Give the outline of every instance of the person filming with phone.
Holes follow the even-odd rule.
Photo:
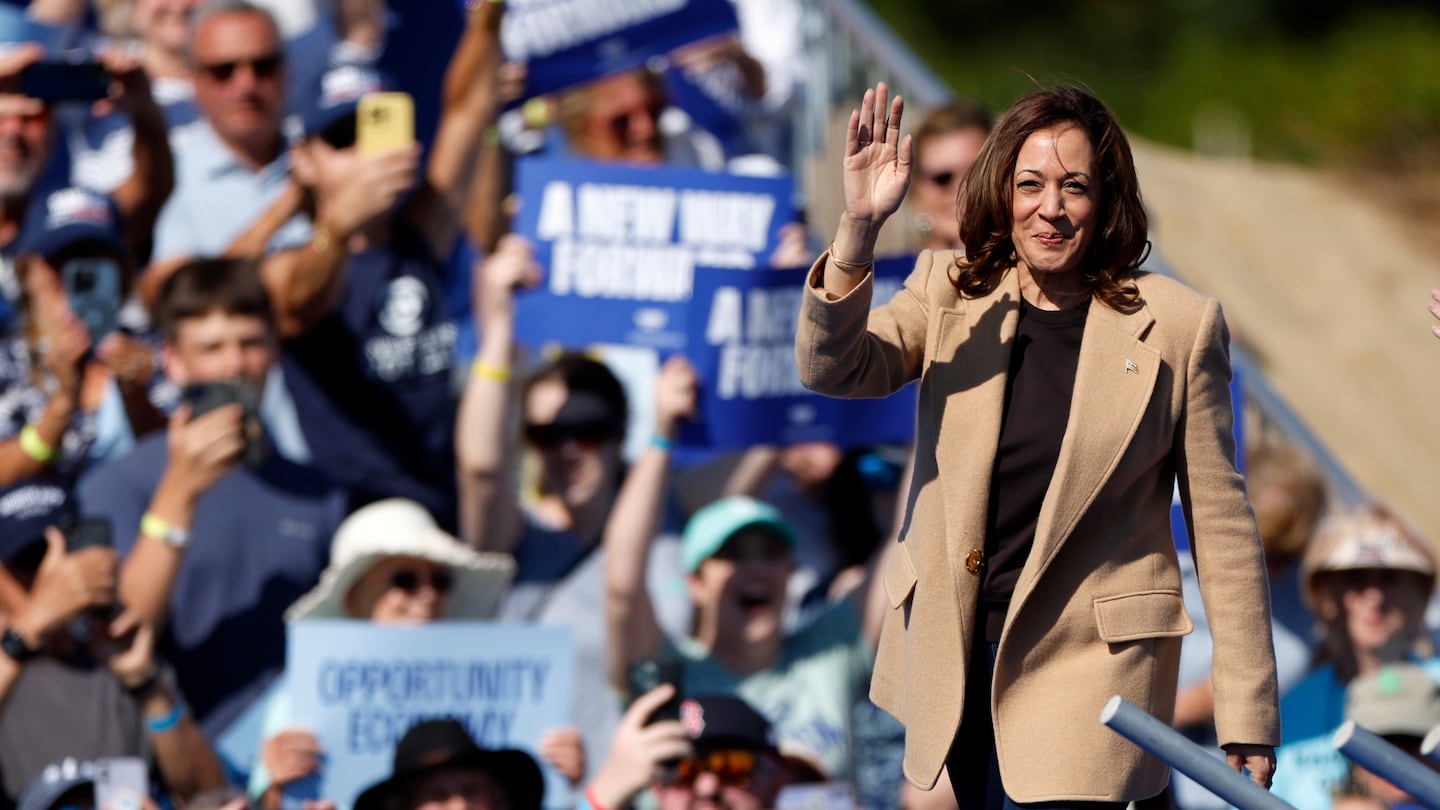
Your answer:
[[[75,503],[64,485],[52,479],[33,478],[0,491],[0,619],[3,623],[0,652],[0,780],[10,801],[50,763],[67,758],[142,757],[155,768],[163,785],[180,801],[224,784],[224,775],[211,748],[185,707],[168,668],[156,658],[153,627],[136,612],[124,610],[115,599],[116,557],[110,545],[110,525],[103,520],[77,519]]]
[[[445,305],[445,264],[460,234],[461,216],[485,130],[493,118],[500,60],[499,33],[500,3],[478,3],[448,67],[444,108],[427,164],[421,167],[411,98],[392,91],[378,74],[362,67],[342,66],[326,73],[302,114],[306,137],[292,150],[293,178],[304,190],[313,211],[314,233],[308,244],[267,257],[262,268],[283,346],[284,375],[315,464],[335,476],[362,503],[399,496],[420,502],[448,529],[456,526],[453,371],[453,352],[458,330]]]
[[[33,199],[46,191],[46,173],[55,139],[53,108],[63,101],[104,101],[130,116],[136,131],[133,150],[134,172],[109,195],[125,223],[125,245],[133,251],[149,243],[151,229],[173,186],[173,163],[166,136],[163,114],[151,95],[145,75],[133,59],[118,53],[101,54],[96,62],[75,65],[46,61],[45,49],[36,43],[22,43],[0,55],[0,157],[0,288],[4,301],[0,308],[0,326],[9,326],[13,303],[19,292],[11,263]]]
[[[98,462],[122,455],[134,446],[135,439],[165,424],[156,404],[163,396],[156,349],[122,326],[121,305],[129,291],[134,265],[121,233],[117,211],[108,197],[80,188],[64,188],[35,198],[18,244],[19,320],[17,331],[0,340],[0,476],[0,487],[28,476],[51,473],[78,481]]]
[[[155,624],[163,652],[176,668],[179,684],[192,710],[212,740],[246,709],[284,667],[284,610],[316,583],[328,557],[329,540],[345,513],[346,497],[320,470],[296,464],[275,451],[258,416],[258,405],[277,351],[271,306],[253,261],[215,259],[190,262],[175,271],[162,289],[155,316],[162,337],[166,375],[184,390],[183,402],[171,416],[167,430],[145,437],[131,453],[98,469],[82,493],[85,512],[110,519],[122,561],[119,592],[126,605]]]
[[[786,769],[770,723],[745,701],[731,695],[680,696],[674,684],[665,683],[637,697],[623,717],[610,748],[611,753],[583,793],[578,810],[619,810],[628,806],[647,789],[651,791],[659,810],[686,810],[712,807],[733,810],[767,810],[774,807],[781,790],[786,784]],[[666,708],[674,706],[679,711],[666,715]]]

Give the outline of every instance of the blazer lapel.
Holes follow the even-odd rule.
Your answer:
[[[1092,303],[1083,335],[1071,407],[1057,465],[1039,514],[1034,544],[1014,593],[1012,615],[1111,475],[1138,428],[1149,403],[1161,363],[1159,351],[1141,341],[1154,319],[1144,306],[1129,314],[1121,313],[1097,301]]]
[[[1007,375],[1019,312],[1019,290],[1015,272],[1009,271],[991,294],[977,299],[959,299],[954,309],[940,309],[935,351],[928,372],[937,464],[941,477],[950,567],[959,593],[968,593],[978,586],[978,578],[965,564],[972,550],[983,550],[990,481],[1002,421]]]

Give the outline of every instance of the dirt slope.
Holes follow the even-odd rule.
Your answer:
[[[1134,149],[1157,248],[1187,283],[1221,299],[1238,340],[1251,350],[1278,391],[1368,491],[1380,496],[1417,524],[1433,543],[1440,543],[1440,344],[1429,332],[1428,290],[1440,285],[1440,254],[1415,221],[1403,220],[1374,202],[1373,189],[1360,189],[1336,176],[1292,167],[1204,158],[1138,141]],[[1437,222],[1427,225],[1431,235],[1440,230]]]

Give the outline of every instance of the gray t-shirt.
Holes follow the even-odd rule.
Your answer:
[[[501,620],[559,625],[571,628],[576,650],[576,684],[574,721],[582,736],[588,768],[593,772],[604,762],[623,709],[623,699],[610,688],[606,675],[604,552],[566,531],[557,531],[529,521],[516,551],[516,576],[498,612]],[[678,538],[664,534],[652,544],[648,568],[649,590],[659,624],[668,635],[688,633],[691,609],[684,590]]]
[[[86,658],[77,656],[72,662],[43,657],[27,662],[0,710],[0,774],[7,806],[11,806],[28,781],[48,765],[69,757],[87,761],[102,757],[151,757],[140,707],[111,673]]]

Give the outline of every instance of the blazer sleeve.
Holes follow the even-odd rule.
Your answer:
[[[835,299],[822,288],[823,270],[829,254],[822,254],[810,271],[800,309],[795,348],[797,366],[802,383],[812,391],[834,397],[853,398],[877,398],[887,396],[919,376],[922,367],[928,323],[927,289],[935,260],[933,251],[923,251],[901,290],[890,301],[872,311],[873,271],[852,292]]]
[[[1279,745],[1278,689],[1272,635],[1268,582],[1261,541],[1242,477],[1235,464],[1234,418],[1229,387],[1231,375],[1228,350],[1229,337],[1218,301],[1207,299],[1186,372],[1186,402],[1177,437],[1179,491],[1189,531],[1204,607],[1213,637],[1212,679],[1215,698],[1215,725],[1220,745],[1235,743]]]

